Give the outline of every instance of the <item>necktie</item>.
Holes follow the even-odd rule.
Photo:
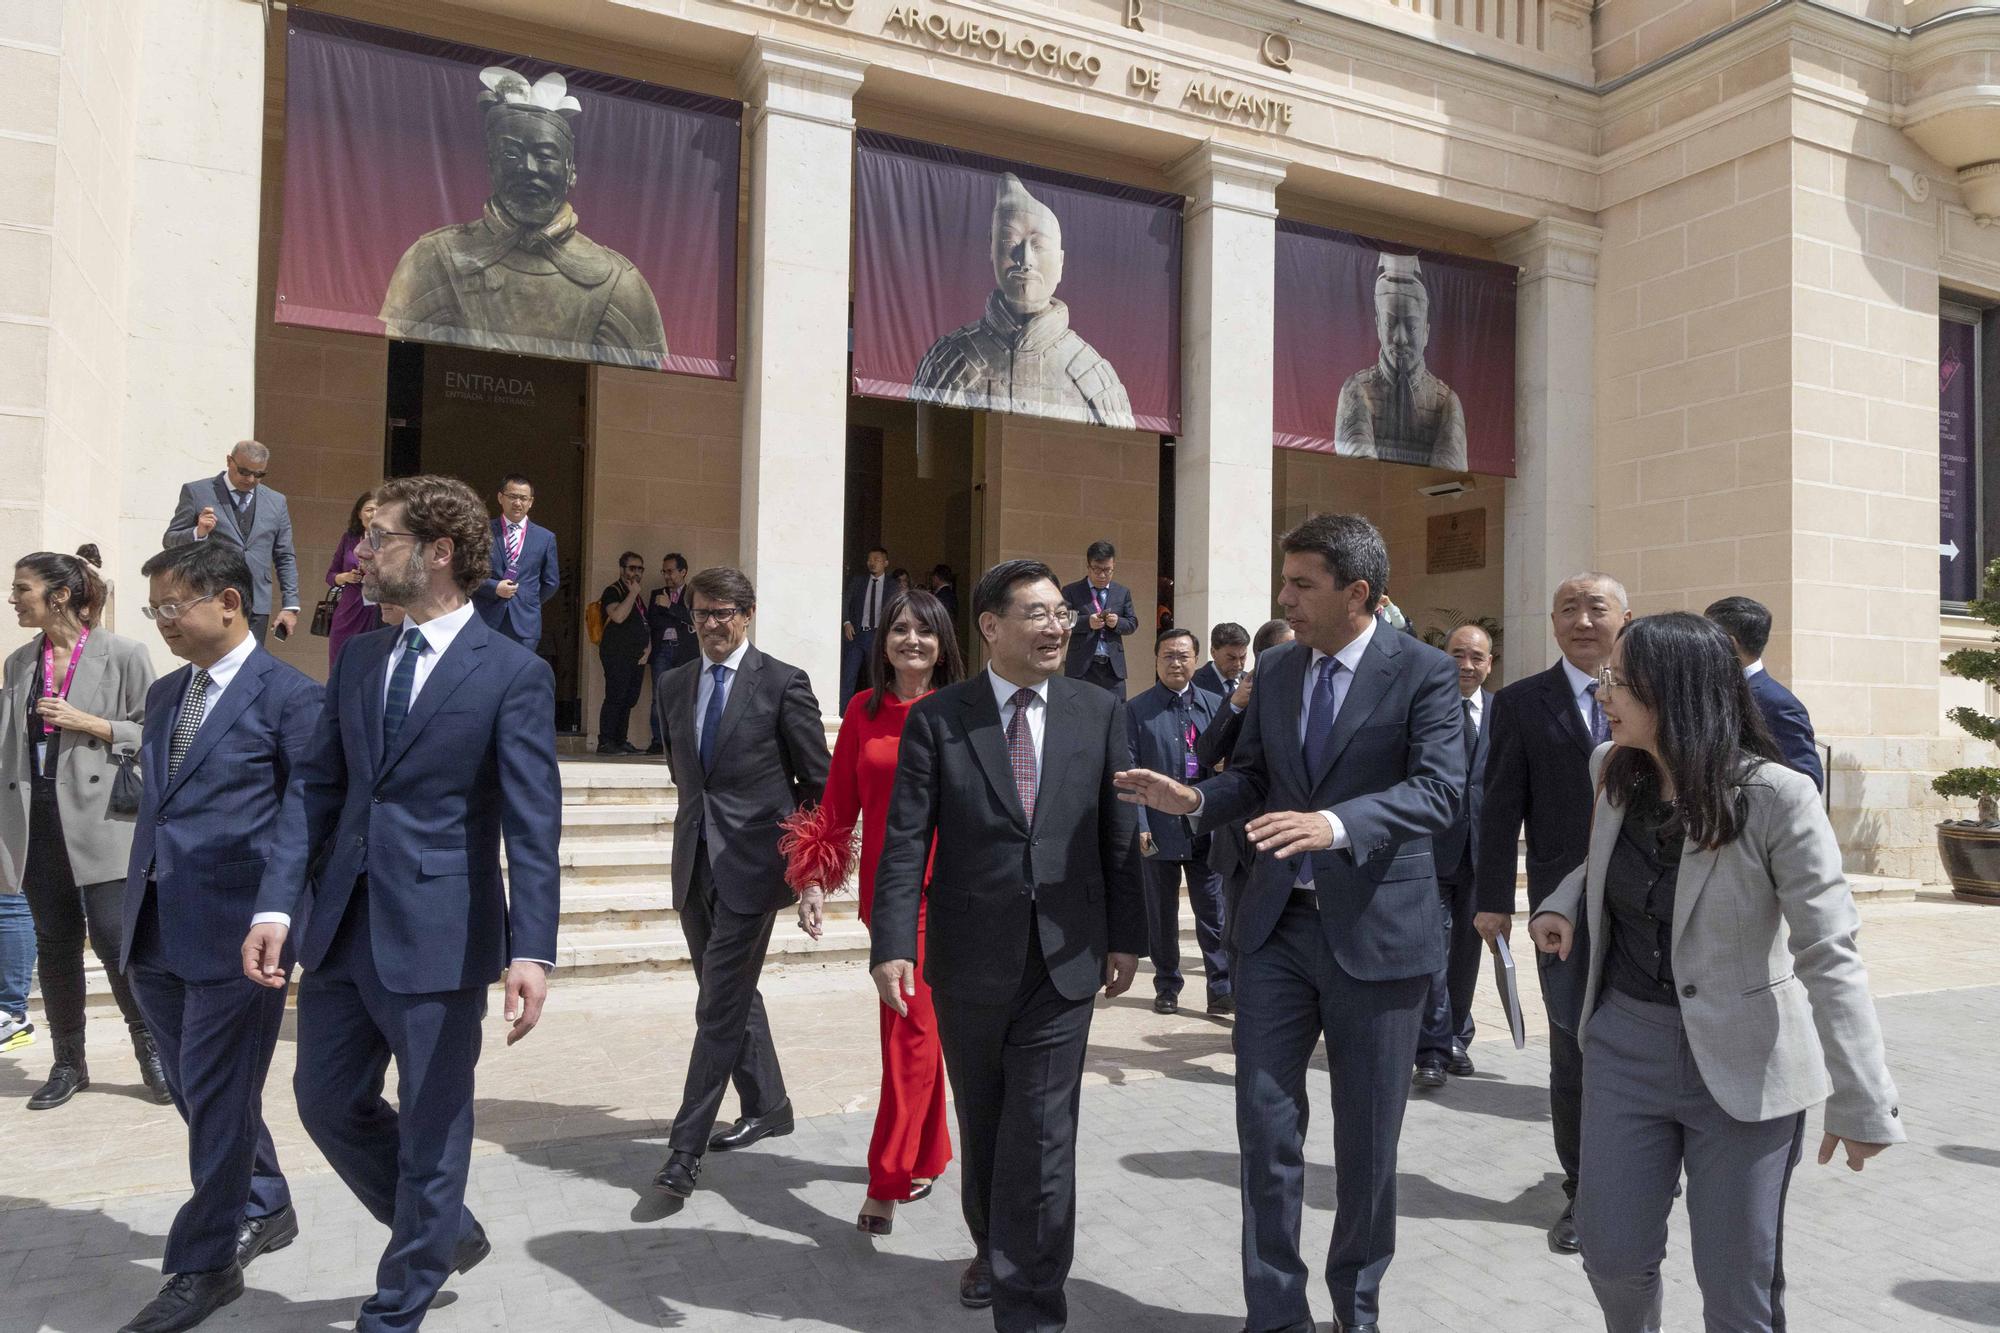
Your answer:
[[[1593,680],[1587,687],[1586,692],[1589,697],[1589,728],[1593,744],[1602,744],[1610,739],[1608,724],[1598,698],[1599,683]]]
[[[729,670],[725,663],[711,665],[712,688],[704,713],[699,746],[699,756],[705,773],[712,769],[716,740],[723,715]]]
[[[232,493],[235,505],[239,512],[245,508],[251,496],[251,492],[233,491]]]
[[[1338,701],[1335,684],[1338,674],[1346,669],[1336,658],[1326,657],[1321,660],[1308,715],[1304,752],[1309,777],[1316,782],[1324,770],[1330,757],[1333,724],[1338,710]]]
[[[518,570],[524,539],[522,525],[510,525],[507,530],[506,545],[509,573]]]
[[[1478,724],[1473,711],[1472,699],[1468,696],[1462,700],[1463,736],[1465,757],[1469,768],[1475,751],[1478,735]]]
[[[1014,711],[1006,730],[1009,756],[1017,792],[1026,818],[1032,824],[1035,812],[1038,784],[1038,767],[1029,719],[1029,708],[1037,697],[1033,689],[1019,688],[1010,700]]]
[[[418,661],[428,646],[419,627],[411,626],[403,635],[403,652],[391,676],[384,710],[384,752],[393,745],[408,712],[413,695]]]
[[[186,696],[183,702],[171,737],[168,770],[169,782],[173,779],[205,717],[206,693],[211,678],[206,670],[197,668],[194,673]]]
[[[873,576],[870,580],[862,627],[864,631],[874,631],[879,611],[879,598],[880,576]]]

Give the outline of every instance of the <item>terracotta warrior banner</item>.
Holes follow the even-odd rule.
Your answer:
[[[1274,442],[1276,446],[1507,477],[1514,475],[1516,270],[1509,266],[1398,245],[1281,219],[1276,240]]]
[[[277,322],[733,379],[740,104],[313,13],[294,7],[288,14],[284,195],[276,315]]]
[[[1178,431],[1181,198],[864,131],[857,136],[853,383],[855,393],[1167,433]]]

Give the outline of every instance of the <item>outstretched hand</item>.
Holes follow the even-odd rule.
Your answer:
[[[1168,814],[1181,815],[1193,814],[1199,807],[1200,799],[1192,787],[1151,770],[1135,769],[1117,772],[1112,779],[1119,799],[1127,803],[1142,805]]]

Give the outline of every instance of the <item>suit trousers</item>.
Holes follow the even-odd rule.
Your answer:
[[[1181,882],[1185,877],[1189,899],[1195,913],[1197,941],[1204,961],[1207,997],[1211,1002],[1231,993],[1228,956],[1224,944],[1224,894],[1221,875],[1209,870],[1203,860],[1184,862],[1147,858],[1142,861],[1143,884],[1149,916],[1149,948],[1155,972],[1155,994],[1178,997],[1184,985],[1181,967],[1179,896]]]
[[[1048,974],[1037,926],[1031,926],[1027,963],[1016,996],[1004,1003],[978,1003],[938,994],[935,998],[942,1048],[956,1104],[962,1160],[962,1208],[973,1241],[992,1264],[994,1292],[993,1316],[996,1333],[1052,1333],[1067,1326],[1064,1286],[1073,1259],[1075,1231],[1075,1163],[1081,1081],[1095,996],[1073,1001],[1059,992]]]
[[[1118,675],[1109,656],[1093,656],[1086,664],[1079,678],[1123,696],[1125,692],[1125,683]]]
[[[129,979],[158,1048],[173,1099],[188,1127],[188,1153],[192,1195],[177,1213],[167,1238],[163,1270],[169,1274],[213,1272],[234,1263],[236,1230],[244,1219],[265,1217],[289,1207],[291,1197],[261,1110],[262,1091],[286,1011],[286,988],[265,988],[241,974],[219,981],[190,981],[178,975],[163,951],[158,930],[155,887],[142,912],[130,955]]]
[[[298,1062],[293,1083],[304,1127],[325,1158],[373,1217],[392,1231],[377,1270],[377,1290],[362,1305],[355,1333],[401,1333],[418,1327],[453,1267],[456,1247],[475,1224],[463,1202],[473,1133],[474,1076],[487,1000],[487,987],[407,995],[388,991],[376,969],[368,928],[368,883],[357,881],[326,959],[300,981],[297,1015]],[[392,1056],[398,1072],[398,1106],[392,1107],[382,1096],[386,1071]]]
[[[877,631],[857,629],[853,640],[843,638],[840,667],[840,708],[842,713],[855,694],[867,687],[867,670]]]
[[[1463,1050],[1471,1045],[1476,1030],[1471,1012],[1484,946],[1472,923],[1474,912],[1474,881],[1469,873],[1460,877],[1439,879],[1439,893],[1444,915],[1447,951],[1444,963],[1431,976],[1423,1028],[1418,1049],[1418,1060],[1448,1060],[1454,1047]]]
[[[86,940],[97,957],[121,1015],[134,1038],[145,1031],[145,1022],[128,980],[120,966],[123,938],[123,880],[79,886],[73,875],[53,781],[35,779],[31,793],[28,845],[23,874],[23,888],[32,916],[45,1016],[54,1042],[82,1044],[86,1025],[86,982],[83,956]]]
[[[1803,1148],[1804,1113],[1756,1122],[1734,1120],[1716,1104],[1699,1071],[1676,1006],[1643,1002],[1612,992],[1590,1019],[1584,1054],[1583,1167],[1576,1214],[1584,1266],[1605,1317],[1606,1333],[1660,1333],[1663,1313],[1662,1270],[1674,1193],[1684,1167],[1691,1248],[1708,1333],[1780,1333],[1787,1327],[1783,1303],[1782,1232],[1786,1193]]]
[[[1346,1326],[1377,1321],[1379,1286],[1394,1254],[1397,1150],[1429,977],[1364,982],[1345,972],[1332,952],[1312,892],[1296,890],[1266,942],[1236,957],[1235,1081],[1243,1214],[1242,1255],[1249,1330],[1285,1329],[1310,1321],[1306,1268],[1299,1251],[1305,1177],[1304,1146],[1309,1117],[1307,1072],[1316,1047],[1325,1038],[1333,1096],[1336,1209],[1326,1275],[1336,1317]]]
[[[700,1156],[705,1152],[726,1091],[733,1082],[744,1116],[760,1116],[775,1110],[788,1095],[758,985],[776,913],[742,914],[721,901],[713,880],[705,841],[697,840],[688,897],[679,915],[699,987],[695,1014],[697,1029],[689,1057],[683,1097],[670,1133],[670,1149]]]

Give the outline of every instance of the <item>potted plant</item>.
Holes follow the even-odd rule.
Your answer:
[[[1953,886],[1954,896],[1966,902],[2000,905],[2000,767],[1954,767],[1933,780],[1933,788],[1941,797],[1977,799],[1977,818],[1970,820],[1946,820],[1937,825],[1940,857]],[[2000,651],[1989,649],[1961,649],[1946,656],[1943,667],[1958,678],[1990,686],[2000,685]],[[1967,615],[2000,627],[2000,558],[1985,568],[1984,597],[1967,604]],[[2000,719],[1967,706],[1951,709],[1948,717],[1975,740],[2000,742]]]

